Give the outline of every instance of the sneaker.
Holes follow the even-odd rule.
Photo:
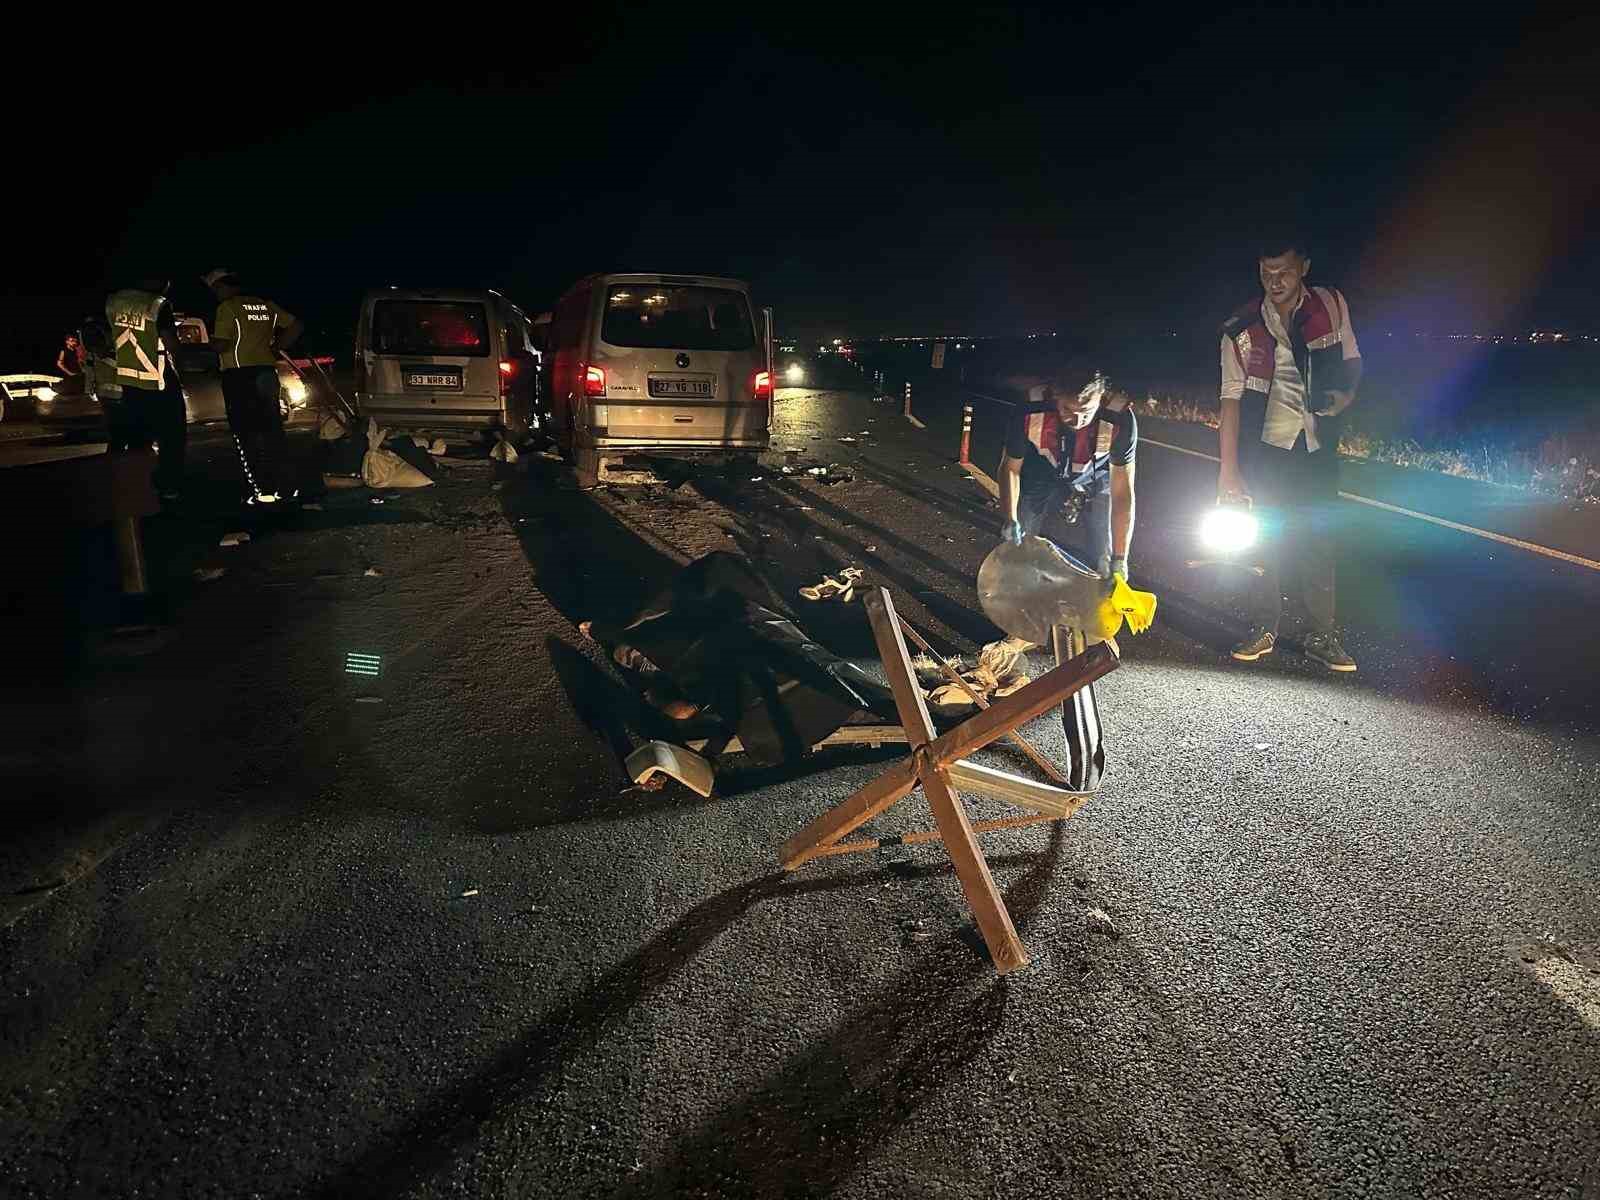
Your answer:
[[[1233,648],[1231,655],[1236,661],[1252,662],[1272,653],[1275,647],[1276,635],[1272,632],[1263,628],[1257,627],[1250,632],[1246,639]]]
[[[1346,651],[1334,633],[1314,633],[1306,636],[1303,641],[1303,650],[1306,656],[1335,672],[1349,673],[1357,671],[1357,664]]]

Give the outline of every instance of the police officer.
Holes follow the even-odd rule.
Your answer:
[[[288,349],[304,331],[301,321],[269,299],[243,291],[234,272],[219,267],[202,277],[219,301],[212,329],[212,340],[217,347],[226,412],[243,467],[247,505],[270,505],[297,495],[279,401],[279,381],[276,368],[277,352]]]
[[[167,296],[169,282],[147,279],[135,287],[112,292],[105,305],[114,358],[114,379],[121,389],[120,399],[103,401],[108,421],[108,453],[157,443],[158,463],[153,482],[163,501],[177,500],[183,482],[187,429],[184,399],[173,356],[178,343],[176,324]]]
[[[1027,535],[1042,534],[1102,574],[1127,575],[1134,518],[1134,464],[1137,442],[1137,422],[1125,396],[1111,394],[1104,376],[1097,375],[1078,391],[1043,383],[1026,385],[1008,429],[999,480],[1003,539],[1018,545]],[[1062,709],[1063,727],[1070,757],[1069,784],[1077,790],[1093,790],[1101,780],[1105,759],[1096,693],[1092,684],[1080,689]],[[1084,651],[1083,631],[1057,629],[1055,651],[1058,662]]]

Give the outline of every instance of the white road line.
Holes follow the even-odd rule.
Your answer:
[[[1460,532],[1600,572],[1600,561],[1491,531],[1475,527],[1344,491],[1337,494],[1344,499],[1415,519]],[[1159,441],[1148,437],[1141,437],[1140,442],[1215,462],[1220,461],[1216,456]]]
[[[1177,452],[1208,460],[1208,461],[1220,463],[1220,459],[1213,455],[1179,446],[1168,444],[1146,436],[1141,436],[1138,441],[1142,444],[1149,444]]]

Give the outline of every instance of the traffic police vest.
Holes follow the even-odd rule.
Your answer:
[[[165,353],[161,345],[157,322],[165,296],[136,289],[125,289],[112,294],[107,300],[106,311],[115,350],[116,376],[121,385],[147,390],[160,390],[164,385],[166,370]]]

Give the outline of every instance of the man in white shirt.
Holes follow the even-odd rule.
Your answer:
[[[1240,661],[1256,661],[1274,651],[1282,614],[1283,570],[1291,571],[1312,626],[1302,642],[1306,654],[1332,671],[1353,672],[1357,666],[1339,641],[1335,625],[1334,543],[1331,518],[1337,499],[1337,449],[1345,411],[1353,404],[1361,373],[1361,360],[1346,301],[1337,290],[1304,284],[1311,262],[1300,239],[1282,239],[1264,247],[1258,261],[1263,297],[1242,307],[1223,325],[1221,341],[1221,404],[1219,496],[1226,500],[1248,497],[1262,520],[1264,568],[1251,603],[1252,629],[1231,654]]]

